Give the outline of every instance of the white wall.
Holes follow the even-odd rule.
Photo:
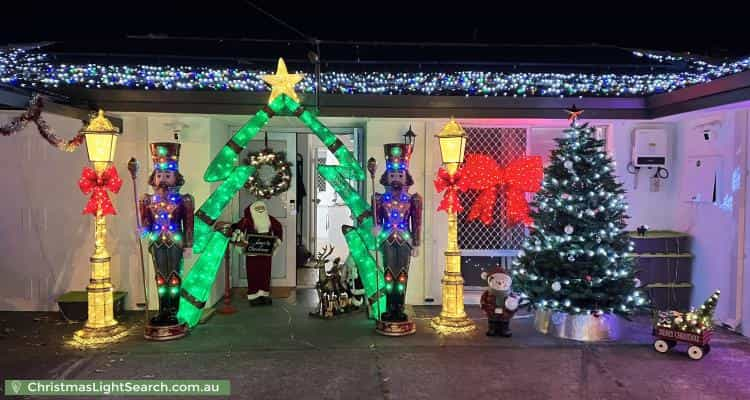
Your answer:
[[[93,217],[80,213],[88,199],[77,187],[77,181],[84,166],[88,165],[85,146],[72,153],[62,152],[51,146],[40,137],[35,126],[31,125],[15,136],[2,138],[0,149],[0,180],[3,184],[4,207],[0,217],[0,235],[3,239],[0,244],[0,272],[4,278],[0,284],[0,310],[55,310],[57,297],[70,290],[84,290],[89,278],[89,258],[93,251]],[[108,248],[112,256],[112,281],[117,291],[124,288],[132,293],[127,300],[129,308],[142,298],[139,264],[136,257],[135,215],[132,200],[132,184],[126,166],[129,157],[136,153],[136,143],[142,140],[140,128],[120,136],[115,163],[124,183],[119,195],[110,195],[119,215],[107,217],[108,231]],[[80,121],[54,115],[42,114],[58,135],[67,139],[73,137],[83,125]],[[142,122],[135,118],[125,118],[126,127],[142,128]],[[17,112],[1,112],[0,120],[4,121],[19,114]]]
[[[728,110],[724,111],[693,113],[677,118],[678,141],[675,162],[684,167],[689,156],[704,155],[713,155],[721,157],[722,165],[718,178],[717,203],[690,203],[680,199],[680,193],[693,177],[687,175],[684,168],[675,168],[675,180],[678,184],[678,189],[671,204],[675,230],[688,232],[692,236],[693,268],[693,284],[692,303],[699,305],[715,290],[720,289],[722,293],[715,316],[718,320],[729,321],[735,318],[737,293],[737,268],[739,213],[744,204],[743,193],[740,192],[741,176],[746,168],[741,162],[747,151],[745,140],[747,132],[746,112],[741,110]],[[697,127],[707,123],[718,123],[718,139],[713,143],[706,143]]]
[[[72,153],[61,152],[41,139],[35,126],[31,125],[17,135],[3,138],[0,147],[0,180],[3,184],[5,206],[0,216],[0,231],[4,239],[0,245],[0,272],[5,278],[0,284],[0,310],[57,310],[56,298],[69,290],[85,290],[89,277],[89,257],[93,251],[93,217],[80,215],[87,199],[76,186],[82,169],[88,163],[84,146]],[[108,217],[108,248],[112,256],[112,280],[115,290],[127,290],[126,308],[134,309],[144,298],[135,227],[135,211],[132,182],[127,169],[127,161],[134,156],[141,162],[137,183],[139,196],[150,189],[146,183],[151,167],[148,143],[154,141],[173,141],[172,130],[164,124],[181,120],[189,125],[181,137],[182,151],[180,168],[187,181],[182,192],[194,194],[197,206],[206,199],[211,187],[202,180],[203,170],[220,145],[209,146],[209,135],[224,144],[229,134],[219,126],[209,126],[210,118],[151,116],[143,114],[123,114],[124,130],[119,140],[114,164],[124,182],[120,194],[110,194],[118,214]],[[81,129],[82,122],[68,118],[44,114],[45,118],[59,136],[69,138]],[[144,246],[151,309],[158,307],[150,257]],[[217,301],[223,292],[223,279],[219,279],[209,303]],[[18,112],[2,111],[0,122],[16,116]],[[190,269],[197,257],[185,261],[186,270]]]

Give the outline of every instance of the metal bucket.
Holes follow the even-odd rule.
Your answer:
[[[535,328],[540,332],[551,336],[568,339],[587,342],[604,341],[610,341],[618,339],[621,332],[620,322],[620,318],[612,314],[604,314],[598,317],[588,314],[572,314],[544,309],[537,309],[535,313]]]

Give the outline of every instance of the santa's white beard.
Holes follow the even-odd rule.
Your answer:
[[[255,209],[256,203],[250,206],[251,215],[253,220],[253,224],[257,233],[268,233],[270,230],[271,223],[269,215],[266,208],[264,212],[257,212]]]

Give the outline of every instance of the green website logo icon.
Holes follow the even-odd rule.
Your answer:
[[[15,380],[10,382],[11,389],[13,390],[14,394],[18,394],[20,392],[22,385],[23,384],[19,381]]]

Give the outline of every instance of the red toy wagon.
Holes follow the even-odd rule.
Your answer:
[[[685,313],[677,311],[661,311],[656,314],[652,333],[655,338],[653,346],[658,353],[665,353],[679,342],[688,343],[688,356],[694,360],[701,360],[710,350],[709,342],[712,336],[713,330],[712,318],[720,294],[718,290],[708,298],[699,309],[693,309],[689,312]]]
[[[688,356],[694,360],[700,360],[705,355],[710,352],[710,347],[709,342],[712,335],[712,330],[705,331],[699,334],[668,328],[655,326],[653,330],[653,334],[656,338],[653,343],[654,349],[658,352],[665,353],[679,342],[683,342],[688,344]]]

